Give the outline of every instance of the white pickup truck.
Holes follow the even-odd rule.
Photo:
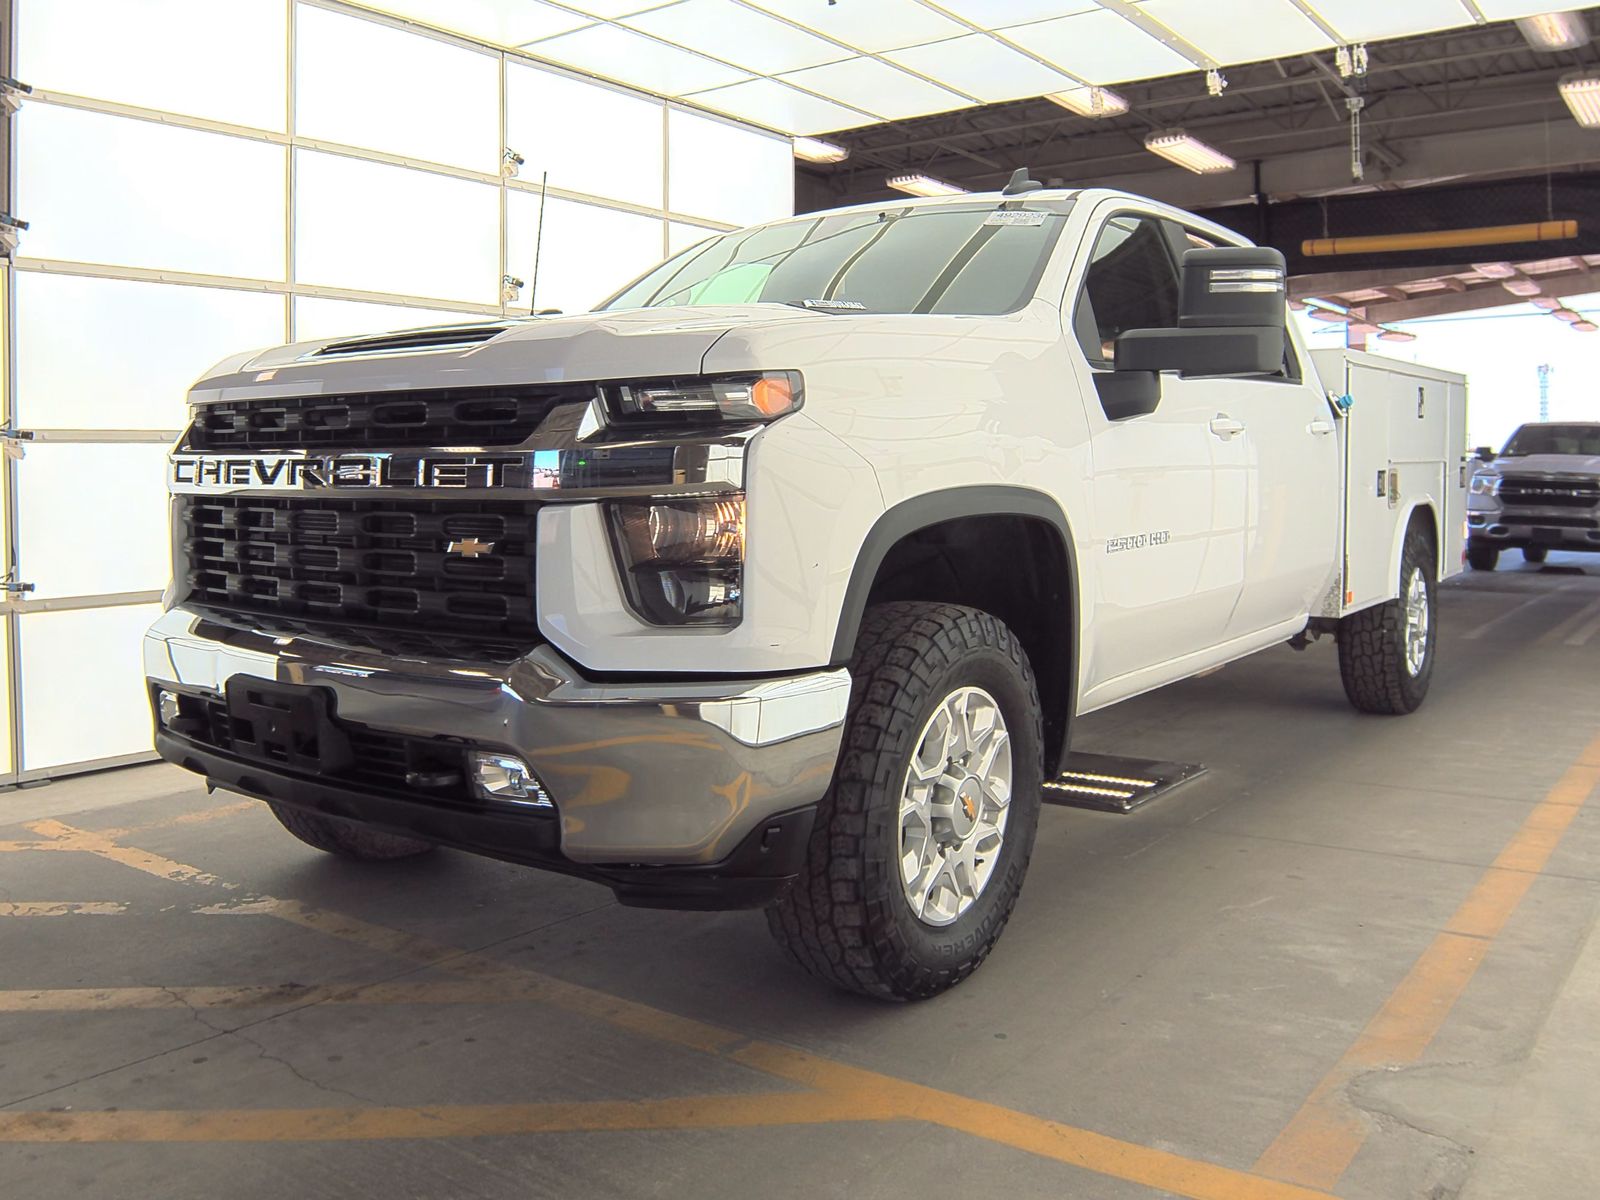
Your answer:
[[[1423,701],[1435,663],[1435,584],[1460,569],[1465,508],[1463,380],[1342,350],[1311,356],[1287,325],[1282,257],[1187,213],[1125,193],[1041,189],[1022,177],[1001,193],[862,205],[716,236],[668,260],[593,312],[298,344],[227,358],[193,387],[192,422],[169,459],[175,577],[144,651],[159,754],[219,787],[266,800],[288,830],[317,848],[357,859],[398,858],[444,845],[601,881],[628,904],[689,908],[766,907],[775,937],[805,969],[880,998],[928,998],[971,974],[1001,935],[1026,873],[1045,785],[1062,767],[1075,717],[1269,647],[1333,633],[1350,702],[1367,713],[1407,713]]]

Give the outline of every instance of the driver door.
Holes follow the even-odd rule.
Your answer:
[[[1168,373],[1161,378],[1162,398],[1154,413],[1111,422],[1096,401],[1095,376],[1114,368],[1114,339],[1126,329],[1176,327],[1179,302],[1179,267],[1170,227],[1156,214],[1124,210],[1111,213],[1101,222],[1072,313],[1073,330],[1082,358],[1091,440],[1092,478],[1093,636],[1085,639],[1085,700],[1096,687],[1106,687],[1105,702],[1183,673],[1181,666],[1164,673],[1158,668],[1221,643],[1243,588],[1245,561],[1243,534],[1247,485],[1227,414],[1219,410],[1215,389]],[[1115,680],[1146,671],[1154,675],[1117,686]]]

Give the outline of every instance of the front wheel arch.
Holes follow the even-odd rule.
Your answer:
[[[1025,645],[1038,677],[1044,709],[1046,766],[1052,772],[1066,756],[1070,724],[1076,712],[1080,629],[1080,589],[1076,544],[1069,521],[1057,501],[1043,492],[1024,487],[980,485],[924,493],[897,503],[879,516],[858,551],[842,606],[831,656],[832,665],[848,665],[855,651],[864,615],[871,605],[895,601],[956,604],[988,611],[1009,624]],[[1043,602],[1029,603],[1015,587],[1004,600],[983,586],[950,575],[905,569],[911,560],[952,555],[950,543],[965,535],[990,547],[1002,544],[994,539],[970,537],[976,529],[1026,536],[1027,557],[1017,553],[1005,562],[1004,570],[1015,570],[1020,558],[1031,584],[1046,593]]]

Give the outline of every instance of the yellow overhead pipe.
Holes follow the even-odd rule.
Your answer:
[[[1306,239],[1302,243],[1302,256],[1313,257],[1460,248],[1507,244],[1566,240],[1577,237],[1578,223],[1574,220],[1550,220],[1523,224],[1415,233],[1335,238]]]

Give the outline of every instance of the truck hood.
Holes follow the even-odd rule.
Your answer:
[[[1565,475],[1575,474],[1600,476],[1600,456],[1548,454],[1514,457],[1501,457],[1484,468],[1498,474]]]
[[[190,400],[203,403],[248,397],[299,396],[348,392],[565,383],[701,373],[707,351],[731,330],[804,322],[827,322],[838,319],[828,314],[776,304],[643,309],[432,327],[364,337],[319,339],[235,355],[214,366],[191,389]]]

